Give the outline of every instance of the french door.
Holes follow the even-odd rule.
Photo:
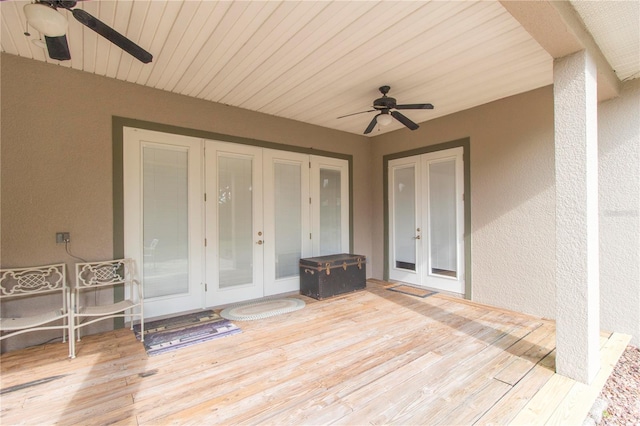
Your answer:
[[[258,298],[264,296],[264,235],[262,173],[262,150],[254,147],[206,141],[205,154],[206,184],[206,268],[207,304],[224,304],[246,299]]]
[[[299,290],[299,258],[348,251],[349,243],[348,214],[348,181],[345,161],[296,153],[215,141],[205,141],[206,195],[206,266],[207,305],[225,304]]]
[[[310,156],[310,168],[311,172],[310,187],[310,194],[312,202],[312,227],[311,232],[313,245],[312,250],[312,256],[320,256],[334,254],[345,253],[349,251],[349,183],[348,179],[346,161],[338,159],[318,156]]]
[[[263,154],[264,222],[264,257],[265,271],[264,295],[267,296],[299,290],[299,259],[312,255],[312,241],[307,234],[310,228],[311,216],[311,204],[309,203],[310,179],[309,156],[304,154],[264,149]]]
[[[136,259],[144,288],[146,317],[154,317],[299,290],[299,258],[349,251],[349,207],[348,162],[344,160],[130,128],[124,130],[124,166],[125,256]]]
[[[204,307],[202,234],[203,230],[203,207],[201,202],[203,170],[201,160],[203,147],[201,140],[182,136],[129,128],[124,128],[123,180],[124,184],[124,234],[125,256],[136,260],[139,278],[143,283],[145,302],[145,316],[152,317],[191,310]]]
[[[450,292],[464,294],[464,190],[462,152],[461,147],[393,160],[389,162],[389,240],[390,244],[389,265],[389,275],[390,279]]]

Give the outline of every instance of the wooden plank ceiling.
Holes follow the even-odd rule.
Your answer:
[[[81,1],[77,5],[123,34],[153,54],[153,62],[145,65],[77,22],[68,11],[59,10],[70,21],[67,34],[72,60],[63,62],[49,59],[45,50],[31,42],[41,37],[32,27],[30,37],[25,36],[26,23],[23,8],[27,1],[1,2],[1,48],[3,52],[189,96],[353,133],[361,134],[376,113],[361,114],[341,119],[337,116],[371,109],[372,101],[379,96],[378,86],[391,85],[391,95],[401,103],[434,103],[435,110],[408,110],[402,112],[418,123],[552,83],[552,59],[497,1],[421,1],[399,2],[353,1],[251,1],[136,0],[132,1]],[[399,122],[373,131],[371,136],[403,127]]]

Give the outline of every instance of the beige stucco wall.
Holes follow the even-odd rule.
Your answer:
[[[113,258],[112,117],[117,116],[283,144],[353,155],[354,251],[368,256],[371,252],[371,183],[369,179],[370,144],[367,138],[227,106],[199,100],[40,62],[3,54],[0,58],[1,97],[1,223],[0,264],[4,267],[12,267],[67,262],[71,273],[75,259],[65,254],[64,246],[55,244],[55,232],[70,231],[72,253],[85,259],[95,260]],[[3,348],[11,348],[15,342],[23,339],[37,344],[40,337],[27,334],[25,339],[16,338],[3,341]]]
[[[471,203],[471,240],[472,248],[471,271],[466,271],[472,280],[472,299],[483,303],[547,317],[555,317],[555,212],[553,106],[553,94],[550,86],[427,122],[415,131],[402,130],[373,138],[373,183],[376,190],[373,199],[373,262],[375,276],[382,276],[384,243],[383,226],[382,171],[384,155],[469,137],[470,141],[470,153],[471,195],[465,198]]]
[[[600,293],[601,325],[604,330],[623,332],[633,336],[631,344],[640,347],[640,78],[622,84],[622,89],[619,97],[600,104],[598,108],[599,168]]]

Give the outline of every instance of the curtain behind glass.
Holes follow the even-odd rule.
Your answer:
[[[188,292],[189,282],[188,213],[188,150],[169,149],[154,147],[143,147],[143,237],[144,243],[143,276],[145,298],[165,296]]]

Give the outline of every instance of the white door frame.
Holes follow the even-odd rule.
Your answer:
[[[422,236],[422,232],[421,191],[420,156],[412,156],[390,161],[389,166],[388,192],[389,198],[389,279],[418,285],[422,285],[422,258],[423,254],[421,240]],[[414,218],[414,224],[405,224],[413,229],[412,239],[414,244],[413,248],[415,258],[414,269],[398,267],[396,257],[397,239],[395,233],[395,222],[398,217],[395,207],[396,201],[396,193],[394,189],[396,185],[395,178],[395,171],[413,168],[414,186],[413,194],[414,208],[413,216]]]
[[[233,303],[241,301],[264,297],[264,235],[263,216],[262,149],[253,146],[206,140],[205,145],[205,165],[206,175],[205,190],[207,195],[206,208],[206,261],[207,305],[210,306]],[[252,262],[252,281],[247,283],[224,288],[220,284],[220,280],[219,229],[218,159],[222,157],[252,160],[252,184],[252,225],[251,234],[253,239]]]
[[[340,237],[341,237],[340,246],[342,253],[348,253],[350,248],[350,226],[349,219],[350,215],[349,186],[349,177],[348,162],[342,159],[312,155],[310,157],[310,165],[311,173],[310,180],[311,188],[310,193],[312,201],[311,216],[312,250],[314,256],[320,256],[326,254],[339,254],[337,253],[324,253],[320,243],[321,226],[320,207],[321,200],[320,191],[321,186],[320,175],[320,170],[330,170],[340,173],[341,209],[340,222],[341,226]]]
[[[277,278],[276,264],[277,265],[275,241],[276,237],[276,205],[275,170],[276,164],[282,164],[300,167],[300,224],[301,228],[300,241],[301,257],[310,257],[312,253],[312,241],[309,237],[311,227],[310,223],[311,217],[310,190],[310,178],[309,155],[293,152],[265,149],[263,154],[264,216],[265,237],[264,241],[265,255],[264,259],[265,287],[264,294],[267,296],[289,292],[298,291],[300,287],[300,276],[294,276],[282,278]]]
[[[206,156],[204,148],[208,140],[179,134],[180,129],[176,129],[176,133],[170,133],[134,127],[137,123],[123,124],[123,170],[122,174],[123,188],[123,251],[125,256],[134,258],[141,269],[144,261],[144,243],[142,235],[142,180],[140,139],[146,139],[150,142],[168,145],[179,143],[191,146],[189,150],[189,211],[195,215],[190,221],[189,230],[191,236],[189,249],[191,285],[189,293],[196,301],[188,305],[177,303],[170,297],[147,300],[146,312],[150,318],[188,310],[218,306],[227,302],[214,296],[212,287],[216,284],[207,280],[211,273],[211,262],[207,262],[208,250],[213,249],[205,208]],[[350,229],[350,185],[349,160],[344,158],[317,156],[309,153],[281,150],[234,142],[216,142],[228,145],[231,152],[246,149],[261,150],[265,159],[263,165],[269,161],[300,162],[304,157],[306,166],[301,169],[303,177],[308,183],[303,185],[307,191],[301,198],[309,200],[309,204],[303,202],[303,208],[302,257],[320,256],[319,247],[320,222],[318,212],[319,183],[318,175],[313,182],[311,177],[318,174],[321,169],[340,171],[341,208],[340,213],[341,228],[340,247],[342,252],[349,252],[351,240]],[[264,282],[262,295],[280,294],[299,290],[299,279],[276,280],[271,278],[274,267],[264,262],[273,260],[273,253],[265,251],[262,278],[273,282]],[[267,236],[274,232],[273,226],[264,222],[264,250],[272,240]],[[262,199],[263,218],[273,215],[274,207]],[[268,178],[271,170],[261,170],[262,176]],[[139,146],[132,151],[132,143],[137,137]],[[242,299],[249,299],[262,296],[243,295]],[[215,198],[215,194],[209,194],[210,199]],[[206,239],[210,243],[205,247]]]
[[[464,258],[465,254],[464,243],[464,181],[463,148],[459,147],[423,154],[421,158],[422,180],[423,184],[422,193],[422,204],[423,224],[424,228],[422,233],[423,255],[422,282],[424,286],[440,290],[461,294],[465,293],[465,265]],[[455,220],[456,230],[456,277],[451,277],[433,272],[432,258],[431,253],[433,232],[430,232],[431,226],[431,197],[429,185],[429,165],[445,162],[455,160],[455,192],[456,214]]]
[[[289,152],[219,141],[205,141],[205,149],[206,191],[207,195],[206,210],[206,260],[207,306],[234,303],[299,290],[300,278],[275,279],[275,212],[275,200],[268,195],[273,189],[273,166],[275,162],[301,165],[302,192],[301,196],[302,224],[301,241],[302,257],[316,256],[320,254],[320,201],[320,170],[331,170],[340,173],[340,186],[341,200],[340,219],[341,227],[339,244],[342,252],[348,252],[350,243],[349,202],[349,184],[348,161],[341,159]],[[257,198],[253,204],[254,224],[253,234],[256,242],[254,246],[254,282],[250,284],[224,289],[219,286],[217,242],[216,186],[216,158],[221,151],[229,155],[251,156],[256,159],[253,171],[253,191]]]
[[[465,267],[465,223],[464,176],[463,147],[459,147],[440,150],[394,159],[388,162],[387,174],[388,184],[387,190],[388,200],[388,273],[389,279],[464,295],[466,278]],[[432,272],[430,251],[431,247],[429,189],[429,165],[435,163],[446,161],[455,159],[456,223],[456,277],[450,277]],[[415,271],[396,267],[395,258],[395,249],[394,222],[396,218],[394,210],[394,171],[406,167],[414,167],[415,189],[415,256],[416,260]]]
[[[145,315],[150,318],[204,307],[203,268],[203,252],[201,235],[203,231],[202,178],[203,169],[202,158],[202,143],[200,139],[186,136],[125,127],[123,131],[124,234],[124,256],[135,260],[138,266],[139,278],[143,280],[144,250],[143,231],[143,188],[142,151],[145,146],[152,146],[174,150],[186,150],[188,165],[188,203],[189,217],[188,221],[189,249],[189,279],[188,292],[177,295],[149,298],[145,297]]]

